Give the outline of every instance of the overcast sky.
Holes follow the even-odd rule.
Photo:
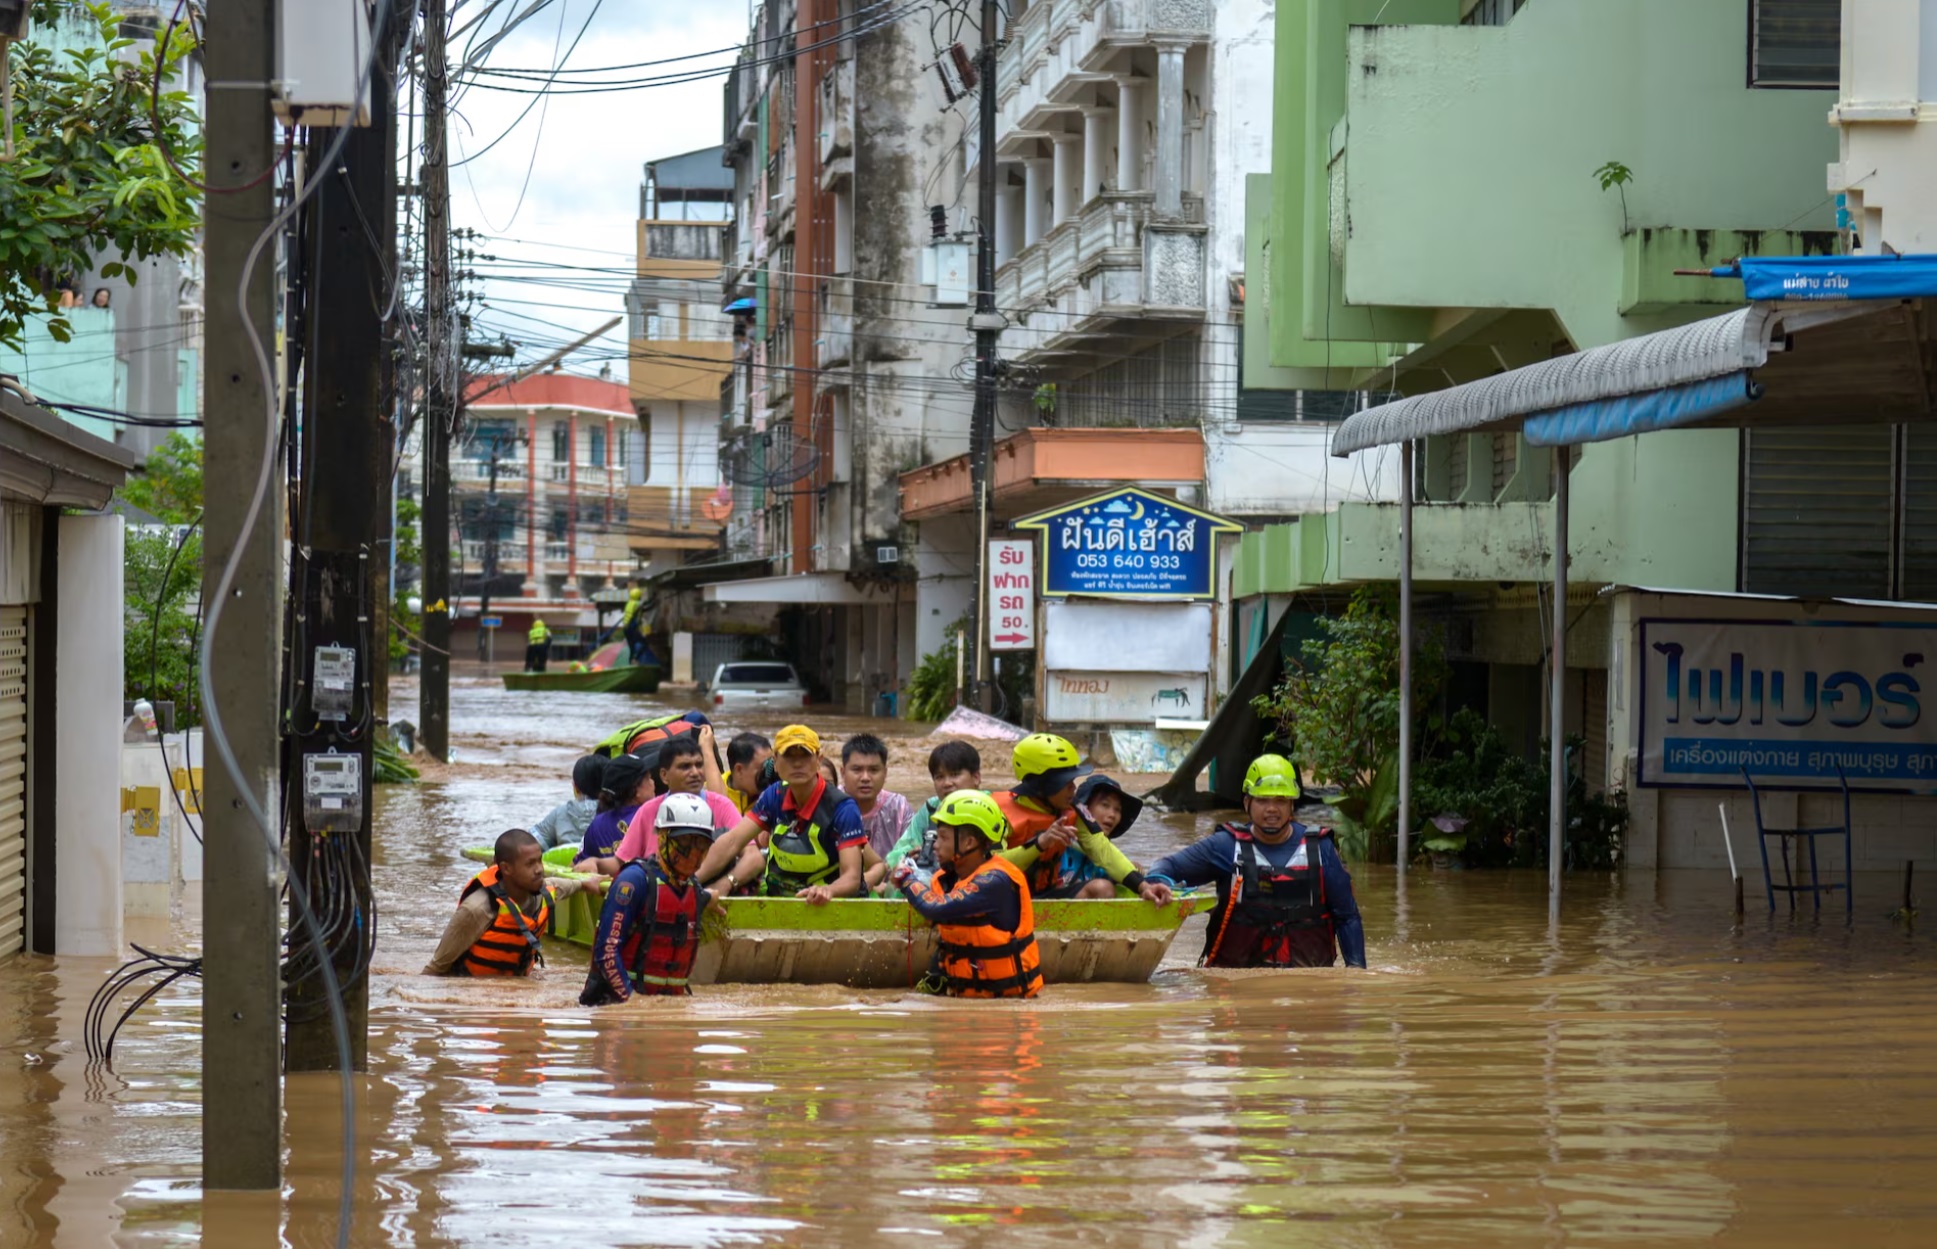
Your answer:
[[[633,264],[643,162],[721,143],[724,73],[692,82],[592,94],[533,96],[466,86],[457,101],[451,139],[453,223],[494,237],[477,248],[501,259],[621,267]],[[746,40],[751,16],[743,0],[707,3],[688,0],[555,0],[490,51],[488,65],[549,71],[585,27],[567,68],[621,66],[737,47]],[[521,360],[543,354],[539,344],[575,337],[624,312],[622,280],[560,271],[558,278],[599,285],[598,293],[500,280],[479,282],[489,308],[478,313],[472,338],[527,334]],[[731,64],[731,54],[594,76],[611,79],[644,77]],[[566,368],[596,374],[602,359],[625,351],[623,324]],[[483,3],[469,0],[454,15],[460,27]],[[463,55],[464,35],[451,50],[453,68]],[[613,359],[613,375],[625,380],[625,360]],[[503,140],[467,163],[456,164],[503,136]]]

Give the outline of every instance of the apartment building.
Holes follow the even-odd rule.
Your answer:
[[[728,375],[732,345],[730,316],[721,311],[718,296],[724,242],[732,213],[732,180],[717,146],[647,162],[642,179],[636,274],[627,295],[630,399],[638,418],[638,434],[625,461],[630,524],[627,533],[639,575],[650,577],[715,548],[731,499],[718,497],[722,480],[719,469],[720,384]]]
[[[966,260],[971,251],[961,153],[965,114],[951,105],[930,66],[936,55],[928,24],[894,11],[836,0],[781,0],[758,9],[747,51],[726,85],[726,153],[739,209],[729,241],[723,304],[734,320],[735,370],[722,387],[721,453],[728,484],[727,550],[741,579],[705,587],[709,602],[772,605],[785,649],[824,695],[858,710],[873,708],[906,677],[923,649],[932,649],[968,601],[973,562],[965,550],[918,560],[895,491],[899,471],[966,448],[971,395],[957,368],[968,347]]]
[[[543,618],[554,632],[557,653],[567,657],[589,641],[598,622],[592,596],[601,589],[628,584],[634,573],[626,467],[641,438],[626,386],[609,380],[549,371],[514,381],[484,376],[467,384],[464,425],[451,447],[452,513],[459,543],[452,562],[454,653],[514,658],[522,652],[524,633],[534,618]],[[399,491],[412,494],[422,472],[415,440],[400,462]],[[498,619],[499,638],[488,647],[476,633],[485,615]]]

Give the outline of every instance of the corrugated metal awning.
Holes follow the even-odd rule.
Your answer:
[[[1721,316],[1549,360],[1487,378],[1368,409],[1342,422],[1331,443],[1334,456],[1441,434],[1528,428],[1529,437],[1548,445],[1568,445],[1693,424],[1753,399],[1750,373],[1767,365],[1777,340],[1810,328],[1896,308],[1897,304],[1815,303],[1804,305],[1762,302]]]

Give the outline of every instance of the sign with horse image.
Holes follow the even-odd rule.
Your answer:
[[[1150,724],[1160,718],[1201,718],[1206,716],[1206,673],[1154,673],[1107,671],[1054,671],[1044,674],[1044,706],[1046,718],[1055,723]]]

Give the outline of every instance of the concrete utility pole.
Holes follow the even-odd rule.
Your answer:
[[[449,441],[456,426],[461,386],[458,330],[451,297],[449,190],[447,155],[448,68],[447,63],[447,0],[424,0],[425,78],[425,157],[423,166],[427,361],[425,375],[425,407],[421,425],[424,474],[422,513],[423,589],[423,639],[420,692],[420,735],[427,753],[441,761],[449,756],[450,572],[450,486]]]
[[[975,333],[975,384],[971,431],[970,461],[977,522],[975,601],[975,628],[970,646],[976,704],[984,711],[991,710],[991,658],[989,646],[988,551],[991,530],[992,470],[996,402],[995,359],[997,338],[1004,322],[995,305],[995,227],[997,180],[996,146],[998,5],[995,0],[982,0],[978,65],[980,84],[978,116],[979,138],[977,230],[978,241],[976,310],[970,321]]]
[[[306,347],[302,374],[305,418],[300,453],[302,500],[289,600],[296,617],[290,748],[289,860],[323,926],[347,1014],[352,1069],[366,1068],[368,983],[363,964],[369,938],[372,742],[375,729],[374,694],[387,669],[387,636],[377,632],[372,587],[390,500],[391,440],[383,406],[384,308],[397,266],[375,221],[395,211],[396,66],[407,18],[375,33],[377,51],[368,82],[370,125],[350,130],[332,167],[312,170],[317,190],[307,203]],[[299,974],[319,956],[291,900],[292,970],[286,1001],[286,1070],[337,1070],[341,1062],[320,976]],[[318,755],[332,768],[350,757],[358,761],[358,826],[311,834],[305,821],[304,769]],[[322,710],[317,654],[323,649],[354,654],[354,684],[339,720]],[[313,130],[311,150],[327,154],[336,132]]]
[[[211,645],[222,660],[206,673],[214,705],[252,797],[266,812],[280,811],[279,732],[283,509],[276,473],[253,527],[245,534],[242,526],[264,455],[277,435],[269,417],[274,401],[243,329],[250,324],[263,344],[273,343],[274,251],[264,246],[243,299],[237,298],[246,256],[275,215],[275,180],[262,176],[278,158],[268,87],[275,74],[274,6],[271,0],[227,0],[211,9],[205,53],[210,102],[205,130],[205,178],[218,193],[208,196],[205,253],[207,280],[204,456],[207,480],[225,487],[208,491],[205,506],[204,602],[215,600],[223,567],[240,545],[240,560]],[[212,1189],[279,1189],[281,1148],[278,874],[275,851],[225,767],[209,766],[204,797],[203,1186]]]

